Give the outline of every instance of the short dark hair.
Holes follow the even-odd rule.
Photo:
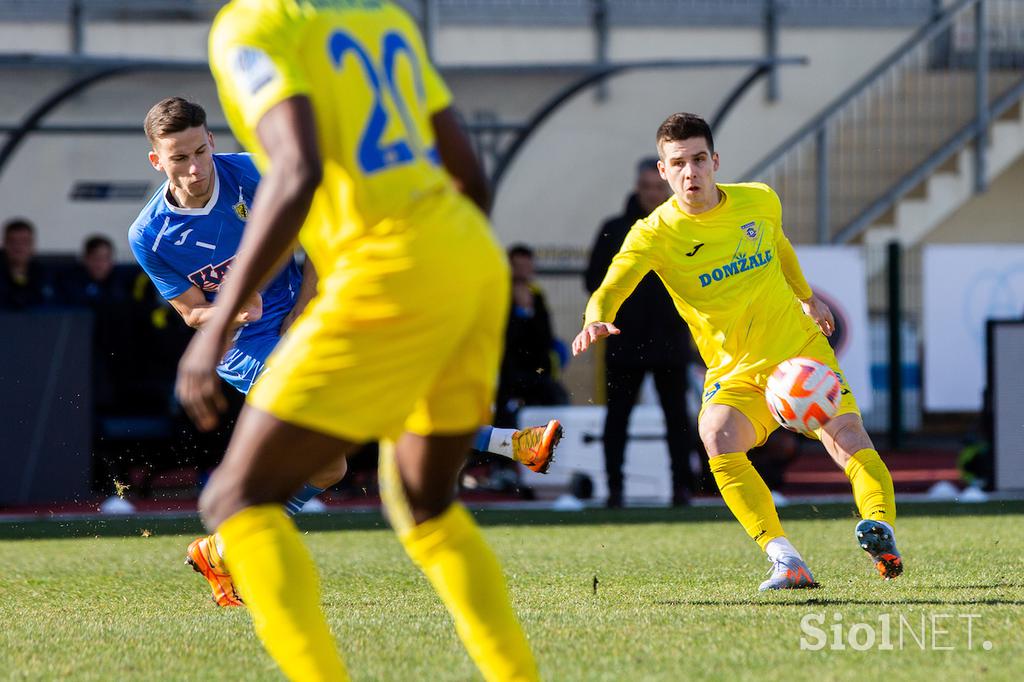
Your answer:
[[[509,247],[508,254],[509,259],[515,256],[524,256],[533,259],[534,257],[534,250],[525,244],[518,243]]]
[[[3,229],[3,233],[5,238],[14,232],[21,231],[26,231],[34,235],[35,231],[34,225],[28,220],[24,218],[15,218],[6,222]]]
[[[650,171],[659,172],[658,163],[660,158],[656,157],[646,157],[637,162],[636,169],[637,176],[641,175],[642,173]]]
[[[193,127],[206,126],[207,117],[203,107],[182,97],[168,97],[154,105],[147,114],[144,121],[144,129],[147,137],[151,143],[155,144],[156,140],[168,135],[186,130]]]
[[[108,237],[101,235],[93,235],[86,239],[84,243],[83,251],[85,255],[89,255],[99,248],[106,247],[110,249],[113,253],[114,248],[114,244]]]
[[[706,140],[709,152],[714,154],[714,145],[712,133],[710,127],[705,120],[696,114],[682,112],[670,115],[658,128],[656,138],[656,145],[660,157],[662,143],[677,141],[698,137],[702,137]]]

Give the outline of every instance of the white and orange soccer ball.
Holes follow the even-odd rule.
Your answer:
[[[792,431],[805,434],[815,431],[834,417],[839,408],[841,392],[840,382],[835,372],[819,361],[804,357],[795,357],[782,362],[768,378],[765,396],[769,409],[776,420],[784,427]]]

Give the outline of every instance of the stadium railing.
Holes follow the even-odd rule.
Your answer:
[[[913,35],[905,43],[743,175],[744,179],[765,181],[780,191],[789,235],[797,242],[846,243],[858,236],[967,144],[975,144],[975,188],[980,191],[986,184],[985,139],[991,123],[1024,98],[1024,3],[1007,0],[958,0]]]
[[[432,13],[441,24],[502,25],[587,26],[593,22],[595,14],[603,14],[611,24],[618,25],[757,26],[763,24],[765,12],[776,11],[783,26],[914,26],[927,19],[941,0],[397,0],[419,19]],[[22,0],[7,0],[0,4],[0,20],[48,21],[70,19],[76,14],[85,19],[145,19],[153,17],[208,20],[225,4],[224,0]]]

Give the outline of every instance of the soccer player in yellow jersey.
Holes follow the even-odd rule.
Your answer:
[[[337,680],[348,678],[319,604],[318,578],[310,557],[282,504],[314,473],[368,441],[382,439],[381,494],[402,545],[440,594],[470,655],[487,680],[534,680],[539,676],[530,648],[511,607],[501,568],[469,514],[454,499],[455,481],[477,429],[489,419],[510,295],[508,264],[485,219],[489,198],[485,179],[450,105],[450,94],[429,60],[413,20],[394,4],[377,0],[233,0],[218,15],[210,34],[210,61],[228,123],[263,172],[233,268],[221,288],[211,317],[197,334],[180,362],[177,393],[199,427],[212,428],[223,405],[214,370],[229,340],[232,318],[300,240],[320,277],[317,293],[270,357],[266,371],[249,394],[223,462],[214,473],[199,503],[206,525],[221,534],[226,561],[263,644],[290,679]]]
[[[832,312],[812,291],[803,276],[794,251],[783,231],[780,200],[771,188],[761,183],[717,184],[713,177],[720,164],[709,125],[697,115],[682,113],[671,115],[657,130],[658,170],[674,192],[671,198],[633,226],[586,309],[584,327],[572,344],[577,355],[601,338],[630,331],[613,325],[619,307],[646,273],[653,270],[665,284],[681,317],[686,321],[708,368],[698,430],[710,458],[710,467],[728,507],[773,563],[772,573],[760,590],[816,587],[813,575],[783,530],[769,490],[745,454],[762,443],[777,426],[764,399],[765,382],[778,363],[793,356],[813,357],[834,369],[840,378],[842,395],[839,413],[815,434],[850,479],[860,516],[855,535],[884,578],[896,578],[904,568],[893,537],[896,510],[892,479],[864,429],[858,408],[826,339],[835,330]]]

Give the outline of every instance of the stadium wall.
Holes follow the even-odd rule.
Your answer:
[[[741,70],[631,72],[611,80],[601,100],[592,91],[581,93],[543,125],[508,172],[497,199],[494,217],[502,241],[526,241],[551,251],[584,253],[600,219],[619,210],[630,185],[635,159],[653,152],[652,132],[667,113],[687,108],[710,116],[745,73]],[[137,137],[122,135],[57,136],[32,135],[0,176],[0,199],[7,215],[27,215],[40,226],[40,250],[75,252],[85,235],[101,231],[124,243],[124,232],[145,199],[72,201],[69,197],[75,181],[151,182],[154,189],[160,179],[145,160],[146,144],[141,134]],[[752,89],[717,133],[724,181],[737,176],[909,34],[906,29],[782,29],[779,54],[808,56],[811,64],[781,69],[780,98],[774,105],[765,101],[763,85]],[[448,26],[438,31],[436,52],[440,64],[517,64],[543,62],[586,62],[594,57],[593,33],[587,28],[485,27]],[[213,123],[223,122],[210,79],[202,73],[141,74],[111,79],[66,102],[47,122],[138,125],[151,103],[168,94],[186,94],[207,104]],[[754,28],[675,29],[620,27],[609,32],[609,59],[760,56],[763,33]],[[100,22],[88,24],[82,40],[85,54],[128,57],[203,59],[208,26],[187,22]],[[470,120],[480,112],[491,112],[504,122],[520,122],[573,78],[563,73],[523,76],[454,75],[449,79],[461,108]],[[0,94],[0,124],[17,123],[29,109],[71,77],[67,71],[11,70],[0,73],[8,86]],[[66,52],[70,37],[65,24],[0,23],[0,42],[11,52]],[[220,151],[237,149],[232,140],[219,139]],[[128,249],[120,249],[119,258],[129,259]]]

